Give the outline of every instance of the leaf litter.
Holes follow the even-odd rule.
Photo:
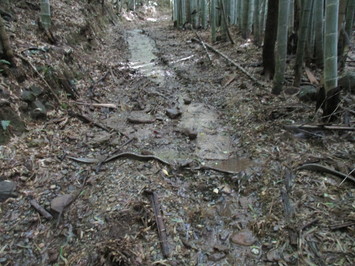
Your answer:
[[[87,34],[95,36],[91,44],[84,40],[75,44],[75,39],[65,27],[59,27],[55,33],[71,43],[73,60],[81,66],[74,67],[83,77],[77,77],[78,104],[77,115],[68,115],[65,111],[55,108],[48,112],[47,123],[32,120],[27,123],[28,132],[1,147],[1,179],[16,183],[16,198],[9,198],[1,203],[0,262],[5,265],[19,264],[28,265],[48,264],[121,265],[189,265],[298,264],[351,265],[354,260],[354,187],[351,179],[343,182],[331,172],[302,166],[316,164],[352,177],[355,159],[353,131],[321,130],[317,133],[306,129],[303,135],[284,129],[289,124],[314,124],[319,118],[314,113],[314,104],[300,102],[296,95],[271,96],[270,83],[266,89],[260,89],[225,60],[211,53],[212,67],[201,45],[190,40],[196,36],[193,32],[173,30],[167,15],[160,15],[158,22],[132,20],[96,30],[89,27]],[[165,77],[146,76],[126,64],[130,57],[125,30],[133,30],[154,40],[154,64],[159,65],[159,74]],[[235,38],[236,45],[215,44],[216,48],[263,82],[267,84],[259,74],[261,69],[249,63],[261,60],[260,49],[251,45],[243,46],[243,40]],[[88,25],[78,3],[54,3],[57,22],[84,29]],[[25,48],[27,42],[42,47],[48,44],[37,37],[32,28],[30,10],[16,9],[23,17],[27,28],[22,30],[14,42],[16,52]],[[60,51],[70,48],[63,43],[44,56],[40,53],[30,55],[33,64],[55,66],[61,61]],[[29,202],[34,199],[45,209],[61,213],[61,218],[45,220]],[[150,191],[159,198],[159,203],[155,205],[145,191]],[[166,110],[175,109],[182,113],[178,116],[168,116]],[[25,86],[42,81],[34,76],[27,80]],[[353,102],[342,101],[344,108],[353,109]],[[201,39],[208,40],[209,32],[200,30]],[[116,156],[121,159],[100,163]],[[168,246],[169,252],[165,252],[162,243]],[[161,236],[162,223],[166,237]],[[10,79],[15,87],[21,86]],[[226,171],[214,171],[213,167]],[[186,117],[191,120],[184,124]]]

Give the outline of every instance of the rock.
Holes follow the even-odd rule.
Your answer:
[[[109,142],[110,138],[111,138],[111,134],[107,132],[104,132],[99,135],[96,135],[90,142],[89,140],[89,144],[90,144],[96,147],[104,144],[108,142]]]
[[[227,256],[225,255],[227,254],[223,253],[217,252],[219,253],[214,253],[208,256],[208,259],[214,262],[220,261],[221,260],[225,258]]]
[[[74,200],[74,196],[70,194],[64,194],[66,195],[59,196],[55,198],[51,201],[51,209],[59,213],[61,213],[64,209],[66,207]]]
[[[355,93],[355,72],[346,72],[338,81],[338,85],[344,88],[344,90],[348,91],[352,93]]]
[[[188,105],[192,102],[191,98],[187,97],[184,97],[183,100],[184,104]]]
[[[0,99],[0,107],[9,107],[11,105],[9,101],[5,99]]]
[[[287,95],[293,95],[299,93],[299,88],[295,87],[287,87],[284,89],[284,93]]]
[[[317,100],[318,90],[316,87],[307,85],[308,86],[302,86],[298,95],[299,99],[306,102],[310,102],[315,101]]]
[[[0,202],[2,202],[11,197],[17,197],[16,190],[16,183],[15,183],[11,181],[1,181],[0,184]]]
[[[257,239],[256,238],[252,232],[250,230],[246,229],[235,234],[231,237],[231,241],[236,244],[246,246],[250,246],[255,243]]]
[[[281,261],[281,253],[279,249],[273,249],[267,252],[267,256],[266,256],[268,261],[275,262],[279,261],[280,259]]]
[[[19,110],[23,111],[27,111],[29,106],[27,102],[23,101],[22,100],[19,104]]]
[[[127,119],[128,122],[137,124],[146,123],[153,123],[155,122],[155,118],[152,116],[143,112],[135,111],[132,111]]]
[[[0,102],[0,121],[10,121],[11,131],[11,135],[8,130],[3,130],[4,128],[0,126],[0,145],[5,143],[8,142],[12,135],[12,133],[16,133],[14,134],[19,135],[23,132],[27,130],[24,123],[19,116],[18,116],[16,111],[12,109],[8,102],[5,100],[1,99]]]
[[[166,114],[169,118],[174,119],[179,118],[177,117],[181,116],[181,111],[179,111],[179,110],[175,108],[170,108],[172,109],[168,108],[170,109],[166,109]]]
[[[197,138],[197,134],[198,134],[196,130],[188,128],[182,128],[178,131],[185,135],[189,137],[190,140],[196,139]]]
[[[44,90],[40,87],[36,86],[32,86],[31,85],[30,90],[35,97],[37,97],[43,94]]]
[[[24,90],[21,94],[21,99],[26,102],[33,102],[35,99],[36,98],[33,92],[28,90]]]
[[[37,119],[42,119],[46,118],[47,114],[47,111],[44,105],[41,101],[37,100],[35,102],[34,100],[32,107],[33,105],[33,109],[34,108],[31,113],[32,118]]]

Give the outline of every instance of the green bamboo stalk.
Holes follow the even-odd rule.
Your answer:
[[[338,82],[337,75],[337,54],[338,32],[338,8],[339,8],[337,0],[326,0],[325,17],[325,23],[324,46],[324,86],[326,93],[338,86],[337,83]]]
[[[41,0],[40,9],[41,7],[40,14],[40,19],[41,25],[42,25],[44,29],[48,30],[50,28],[51,24],[51,18],[50,5],[49,0]]]

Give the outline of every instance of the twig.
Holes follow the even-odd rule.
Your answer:
[[[338,171],[332,169],[322,165],[318,164],[314,164],[310,163],[311,164],[305,164],[297,168],[296,170],[309,170],[319,172],[324,172],[344,179],[348,179],[354,182],[355,182],[355,178],[351,176]]]
[[[48,88],[51,93],[59,104],[61,104],[61,102],[59,98],[52,88],[45,79],[33,65],[30,61],[21,55],[17,54],[15,55],[24,61],[31,66],[31,67],[36,73]]]
[[[214,52],[218,54],[224,58],[229,62],[236,67],[241,71],[253,81],[262,88],[266,86],[260,82],[253,76],[245,70],[242,66],[235,62],[227,56],[210,45],[205,42],[202,41],[202,42],[197,39],[193,38],[192,37],[192,41],[194,41],[200,43],[202,46],[202,43],[204,43],[206,47],[213,51]]]
[[[86,123],[90,123],[108,132],[111,132],[111,130],[105,126],[97,122],[96,122],[92,119],[82,114],[74,112],[75,111],[69,110],[68,113],[70,116],[79,118],[81,120]]]
[[[163,253],[164,258],[168,258],[170,254],[169,249],[166,231],[165,225],[162,217],[162,213],[159,201],[157,196],[155,192],[151,191],[144,191],[144,194],[150,199],[153,209],[155,217],[157,227],[158,231],[158,235],[159,237],[162,250],[162,255]]]
[[[105,163],[106,160],[111,157],[116,153],[122,149],[122,147],[126,146],[128,144],[134,140],[136,138],[134,137],[129,139],[126,142],[119,146],[116,150],[111,153],[110,153],[102,160],[98,163],[95,169],[95,171],[97,174],[100,170],[103,163]]]
[[[212,60],[207,48],[205,44],[201,38],[198,34],[196,30],[194,28],[193,31],[194,32],[196,36],[199,40],[203,47],[206,52],[208,58],[210,63],[212,64]]]
[[[334,126],[320,125],[287,125],[286,124],[285,129],[296,129],[321,130],[336,130],[351,131],[355,131],[355,129],[354,127],[340,126],[332,125]]]
[[[291,203],[288,192],[286,190],[282,189],[281,192],[281,196],[284,207],[285,217],[287,222],[291,222],[290,221],[294,215],[295,214],[293,205]]]
[[[354,221],[351,221],[347,222],[341,223],[330,225],[330,229],[333,230],[341,229],[347,227],[349,227],[355,225],[355,222]]]
[[[94,95],[94,89],[96,85],[100,82],[105,80],[108,75],[109,74],[111,73],[110,70],[106,72],[101,78],[96,81],[92,82],[91,86],[88,89],[89,92],[93,95]]]
[[[340,186],[344,183],[346,179],[350,177],[350,176],[355,170],[355,169],[354,167],[342,181],[339,185]]]
[[[40,205],[39,204],[36,200],[33,199],[31,200],[30,201],[31,206],[35,208],[39,213],[47,219],[49,220],[53,219],[53,216],[48,212]]]
[[[70,102],[73,103],[80,105],[84,105],[96,107],[103,107],[116,109],[118,108],[116,104],[108,103],[89,103],[74,101]]]

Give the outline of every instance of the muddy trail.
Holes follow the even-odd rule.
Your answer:
[[[175,30],[168,15],[161,15],[157,21],[137,20],[109,28],[100,41],[100,48],[89,56],[83,56],[81,64],[91,63],[92,86],[87,86],[76,103],[78,107],[71,113],[38,125],[23,137],[3,148],[3,158],[9,162],[19,162],[6,169],[17,183],[17,197],[6,201],[1,207],[0,263],[7,265],[249,265],[334,264],[351,265],[354,260],[354,187],[350,180],[338,186],[342,179],[313,167],[298,169],[304,163],[329,165],[346,174],[355,161],[353,134],[339,136],[337,132],[327,132],[319,137],[299,137],[302,132],[285,130],[285,125],[306,123],[314,118],[314,105],[301,102],[294,92],[276,97],[269,94],[270,88],[259,86],[218,55],[211,52],[212,64],[201,45],[190,39],[197,37],[193,31]],[[223,43],[215,45],[262,82],[267,83],[260,74],[260,49],[238,38],[236,46]],[[51,212],[47,220],[33,208],[33,201]],[[198,31],[200,37],[208,41],[209,31]]]

